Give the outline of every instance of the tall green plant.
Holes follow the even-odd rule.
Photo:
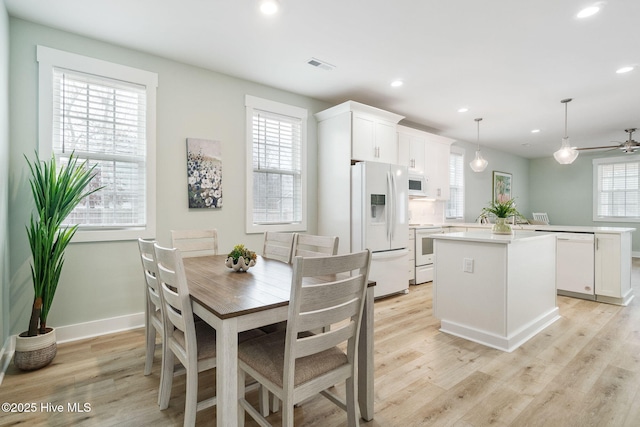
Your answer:
[[[77,230],[78,225],[62,227],[62,223],[83,198],[101,189],[85,190],[95,175],[94,171],[95,165],[88,169],[86,160],[78,166],[78,158],[72,153],[67,164],[58,168],[53,154],[49,162],[41,161],[36,151],[36,158],[33,163],[24,155],[30,170],[30,185],[36,208],[36,215],[32,215],[27,230],[32,256],[31,271],[35,296],[27,335],[32,336],[46,332],[46,320],[56,291],[64,261],[64,251]]]

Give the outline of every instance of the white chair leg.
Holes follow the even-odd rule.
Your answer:
[[[267,417],[269,414],[269,395],[270,395],[269,391],[265,386],[261,385],[260,384],[259,391],[259,403],[260,409],[262,416]]]
[[[159,396],[159,405],[161,410],[167,409],[170,398],[173,378],[174,360],[174,354],[165,346],[163,346],[162,368],[160,385]]]
[[[288,402],[283,401],[282,408],[282,427],[294,427],[294,406]]]
[[[184,425],[186,427],[190,427],[195,425],[196,416],[198,399],[197,393],[198,391],[198,370],[197,361],[194,363],[190,363],[188,367],[186,367],[186,395],[185,402]]]
[[[347,409],[348,427],[358,427],[358,411],[356,405],[356,384],[353,377],[351,377],[346,380],[346,399]]]
[[[151,372],[154,357],[155,349],[156,331],[150,320],[151,319],[146,318],[146,352],[144,372],[145,376],[150,374]]]
[[[244,399],[246,394],[245,387],[246,374],[242,369],[238,369],[238,382],[237,386],[238,390],[238,400],[240,403],[240,399]],[[245,411],[242,404],[238,403],[238,418],[237,422],[239,427],[244,427],[245,419]],[[261,390],[265,387],[261,386],[259,391],[261,394]],[[260,395],[260,400],[262,401],[262,395]],[[262,403],[260,401],[261,405],[262,407]]]
[[[279,404],[280,400],[274,395],[271,395],[271,412],[275,413],[279,411]]]

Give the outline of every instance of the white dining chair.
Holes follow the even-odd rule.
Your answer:
[[[297,233],[294,238],[293,251],[293,256],[311,257],[333,255],[337,255],[339,240],[337,236],[323,236]]]
[[[145,315],[146,354],[145,358],[144,375],[149,375],[151,372],[156,346],[156,335],[159,335],[161,340],[163,340],[163,335],[162,298],[157,279],[157,269],[154,250],[154,245],[155,241],[138,238],[139,251],[145,280],[145,296],[146,294]]]
[[[534,221],[538,221],[543,223],[547,225],[549,224],[549,220],[548,215],[545,211],[545,213],[538,213],[534,212],[532,213]]]
[[[263,257],[278,260],[287,263],[291,263],[291,262],[295,233],[273,232],[265,232],[264,236]]]
[[[172,247],[179,249],[183,258],[218,254],[218,237],[216,229],[196,229],[192,230],[171,230]]]
[[[293,427],[294,405],[319,393],[347,411],[348,425],[352,427],[358,426],[356,366],[356,353],[365,299],[370,261],[370,252],[366,250],[358,253],[325,257],[295,257],[293,263],[293,274],[286,331],[279,331],[241,343],[238,349],[239,376],[237,384],[244,384],[246,374],[250,375],[282,402],[282,427]],[[240,407],[261,425],[270,425],[267,421],[244,397],[244,391],[240,390]],[[342,381],[346,382],[346,401],[327,390]],[[324,283],[314,283],[313,277],[336,275],[336,280]],[[244,415],[238,421],[243,424]]]

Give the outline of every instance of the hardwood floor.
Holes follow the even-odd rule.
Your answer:
[[[632,281],[636,297],[627,308],[564,297],[557,297],[562,318],[512,353],[506,353],[438,332],[439,322],[432,315],[432,290],[430,284],[411,287],[410,294],[377,301],[375,307],[375,419],[362,426],[475,426],[640,426],[640,260],[635,260]],[[137,330],[60,345],[54,363],[41,371],[23,373],[10,366],[0,387],[0,402],[35,405],[35,413],[0,413],[0,425],[59,426],[169,426],[182,424],[184,401],[184,377],[175,378],[169,409],[160,412],[156,403],[160,368],[160,352],[158,348],[151,376],[144,376],[144,331]],[[321,396],[296,408],[296,426],[344,426],[345,414]],[[200,375],[200,397],[214,394],[214,375]],[[215,425],[215,407],[198,413],[197,425]],[[85,402],[91,406],[84,412],[70,411],[68,405],[78,404],[83,410]],[[272,414],[269,419],[279,426],[279,414]],[[52,412],[56,405],[62,405],[62,411]],[[246,426],[256,426],[251,420]]]

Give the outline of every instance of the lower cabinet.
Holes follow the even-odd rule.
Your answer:
[[[415,284],[415,233],[414,229],[409,229],[409,241],[408,245],[409,253],[408,279],[410,284]]]
[[[611,234],[601,234],[595,233],[595,264],[594,268],[595,278],[595,294],[598,301],[627,305],[633,296],[631,285],[631,233]]]

